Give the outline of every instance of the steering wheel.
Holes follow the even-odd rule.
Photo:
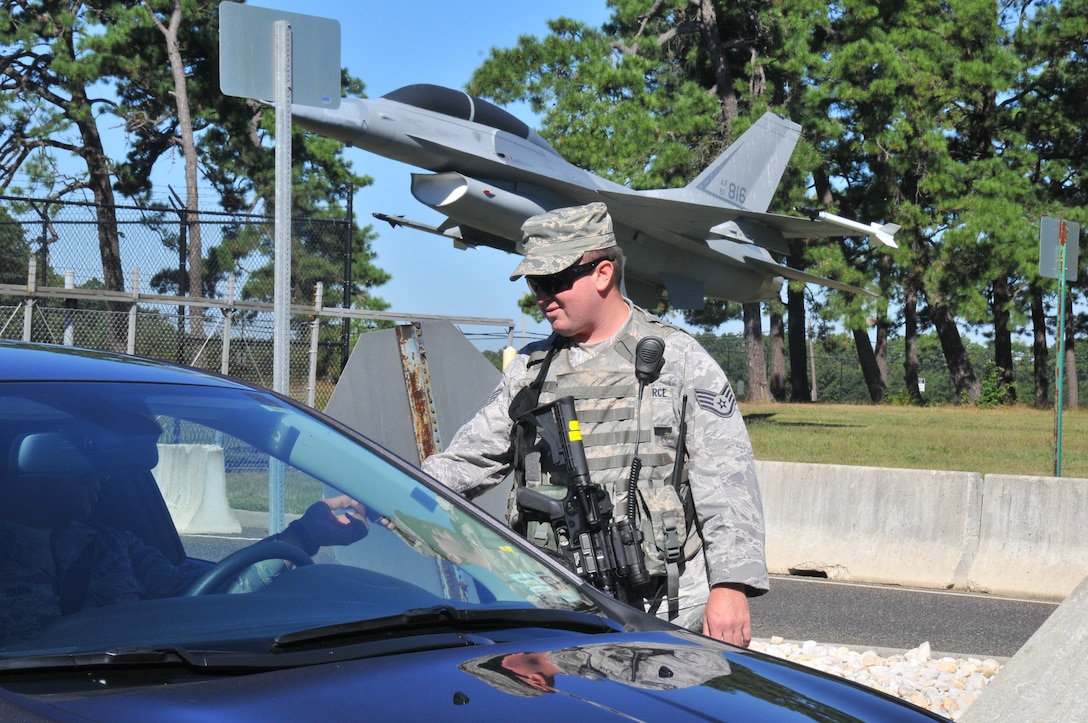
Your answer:
[[[225,557],[204,573],[184,592],[182,596],[196,596],[212,594],[224,584],[236,577],[246,568],[261,561],[276,559],[286,560],[300,566],[313,564],[313,560],[304,550],[291,544],[273,539],[266,539],[236,551]]]

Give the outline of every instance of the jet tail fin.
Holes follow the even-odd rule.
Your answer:
[[[801,129],[799,125],[768,111],[738,138],[709,166],[681,191],[683,200],[717,206],[724,205],[761,213],[767,211],[800,135]]]

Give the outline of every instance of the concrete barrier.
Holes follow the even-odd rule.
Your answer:
[[[969,562],[977,537],[982,476],[976,473],[891,469],[851,466],[756,462],[763,497],[767,526],[767,561],[772,574],[816,574],[833,579],[943,588],[962,586],[966,581]]]
[[[987,475],[984,482],[978,548],[970,567],[969,586],[973,589],[1000,594],[1062,600],[1088,575],[1088,480],[1068,478]]]
[[[215,445],[189,444],[159,444],[159,463],[152,471],[179,533],[184,534],[237,534],[241,532],[241,525],[229,506],[226,490],[224,456],[222,447]],[[192,484],[192,480],[203,480],[203,485]]]
[[[955,472],[757,461],[767,523],[767,561],[771,573],[821,575],[831,579],[975,591],[1039,599],[1063,600],[1088,574],[1088,527],[1082,522],[1088,510],[1088,480]]]
[[[1073,589],[1066,599],[1021,648],[1002,668],[1000,674],[988,683],[979,697],[959,720],[965,723],[997,723],[1027,721],[1060,721],[1067,722],[1088,720],[1088,699],[1083,690],[1088,674],[1088,658],[1084,654],[1088,641],[1088,627],[1084,623],[1088,610],[1088,579]]]

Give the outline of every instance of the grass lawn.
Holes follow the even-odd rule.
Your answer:
[[[946,406],[921,408],[897,406],[778,404],[741,404],[757,460],[967,471],[994,474],[1053,476],[1057,415],[1051,410],[1038,410],[1023,406],[986,409]],[[1062,477],[1088,478],[1088,411],[1070,409],[1062,415]]]
[[[261,472],[228,472],[226,483],[228,499],[231,508],[254,511],[265,511],[269,509],[268,500],[269,476],[267,471]],[[285,510],[286,514],[302,514],[308,506],[324,496],[321,484],[315,480],[295,470],[288,470],[287,475]]]

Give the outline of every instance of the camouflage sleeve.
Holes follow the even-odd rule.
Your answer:
[[[530,381],[527,377],[528,354],[523,349],[508,366],[499,384],[481,409],[459,429],[444,450],[428,457],[421,466],[424,471],[455,491],[468,497],[474,497],[502,481],[512,466],[511,432],[512,422],[509,416],[509,407],[514,394]]]
[[[134,535],[125,531],[117,531],[120,535],[131,563],[133,573],[145,589],[147,597],[154,599],[167,597],[178,596],[207,569],[207,565],[194,560],[186,560],[177,566],[169,560],[156,548],[144,543]]]
[[[750,595],[757,595],[769,589],[765,555],[765,527],[761,497],[756,476],[752,447],[732,388],[724,372],[695,339],[686,334],[673,334],[668,341],[674,354],[680,354],[682,392],[674,402],[678,419],[683,395],[687,396],[687,427],[688,475],[699,525],[703,535],[709,585],[728,582],[745,584]]]

